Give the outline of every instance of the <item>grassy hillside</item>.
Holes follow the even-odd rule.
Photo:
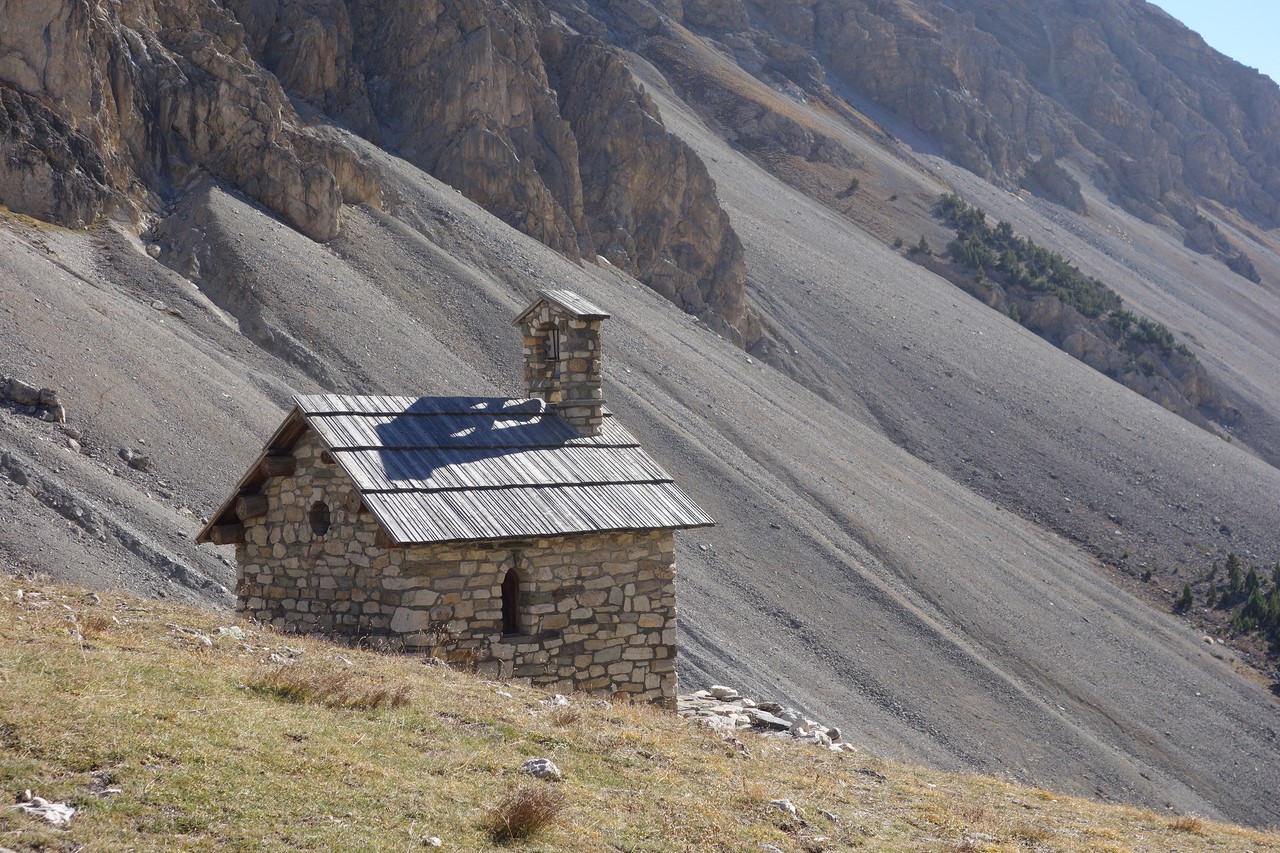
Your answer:
[[[504,842],[516,849],[581,851],[708,850],[1280,850],[1280,835],[1079,800],[979,777],[944,774],[850,753],[839,754],[743,735],[741,746],[656,709],[573,696],[568,706],[552,705],[545,694],[423,664],[423,660],[278,635],[218,614],[5,576],[0,586],[0,778],[11,799],[26,789],[79,810],[66,830],[7,807],[0,810],[0,846],[16,850],[291,849],[410,850],[437,836],[450,851],[499,847],[500,803],[514,791],[558,813],[554,822],[522,841]],[[538,782],[518,772],[522,760],[550,757],[565,774],[560,783]],[[769,802],[787,798],[799,809],[795,817]]]

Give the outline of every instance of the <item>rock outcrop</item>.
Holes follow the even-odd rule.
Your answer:
[[[207,0],[171,4],[142,0],[114,4],[4,0],[0,13],[6,24],[0,58],[0,84],[6,87],[7,148],[53,149],[48,178],[37,158],[7,162],[0,172],[5,205],[75,227],[119,210],[136,218],[146,209],[160,206],[198,174],[206,171],[230,182],[314,239],[329,239],[340,230],[342,186],[324,160],[344,157],[317,138],[309,138],[279,83],[256,64],[245,43],[244,30],[223,7]]]
[[[848,95],[869,99],[928,134],[955,161],[997,184],[1028,186],[1080,213],[1086,210],[1077,180],[1059,164],[1068,161],[1130,210],[1150,220],[1169,215],[1187,229],[1175,212],[1202,197],[1270,223],[1280,222],[1280,178],[1272,165],[1280,158],[1280,90],[1272,80],[1217,53],[1169,15],[1149,3],[1047,0],[886,0],[872,4],[855,0],[667,0],[661,3],[607,1],[590,5],[560,0],[556,8],[579,29],[606,31],[656,63],[679,84],[683,95],[755,155],[762,145],[811,161],[828,159],[839,148],[797,124],[784,106],[753,104],[759,115],[743,116],[743,93],[688,63],[686,48],[671,49],[686,28],[710,40],[742,68],[793,100],[817,100],[838,113]],[[1208,252],[1248,279],[1257,275],[1240,247],[1219,245]],[[764,165],[782,172],[765,151]]]
[[[590,245],[611,263],[630,272],[691,314],[723,320],[722,330],[741,343],[751,343],[760,335],[748,313],[742,286],[746,273],[742,246],[716,196],[714,183],[695,152],[664,129],[656,104],[634,82],[623,56],[594,39],[549,33],[543,41],[562,109],[579,143],[579,167]]]
[[[741,344],[751,345],[762,333],[744,303],[744,255],[705,168],[691,149],[671,134],[618,52],[599,40],[569,30],[537,0],[431,0],[425,3],[250,0],[131,1],[108,5],[0,0],[0,152],[0,201],[15,210],[78,228],[113,212],[135,219],[161,208],[205,173],[233,185],[315,240],[328,240],[340,232],[343,203],[381,203],[380,179],[342,145],[309,129],[294,104],[386,147],[456,188],[510,224],[575,260],[602,255]]]
[[[1280,178],[1269,165],[1280,155],[1280,89],[1270,79],[1215,52],[1198,36],[1152,4],[1138,2],[1064,2],[1060,0],[978,0],[862,3],[851,0],[793,0],[784,3],[736,2],[767,27],[743,32],[756,45],[784,35],[813,54],[831,77],[868,96],[934,136],[952,158],[986,177],[1015,182],[1044,157],[1080,155],[1082,161],[1096,158],[1097,179],[1133,209],[1150,214],[1165,212],[1165,196],[1200,195],[1275,221],[1280,214]],[[812,88],[812,79],[801,75],[794,83]]]
[[[0,404],[9,404],[21,412],[47,421],[66,422],[66,413],[59,394],[56,390],[48,388],[39,388],[14,377],[0,376]]]
[[[16,210],[44,220],[81,228],[101,215],[112,200],[113,192],[107,181],[107,166],[91,141],[77,131],[58,113],[35,96],[0,83],[0,161],[6,165],[0,171],[0,200]]]

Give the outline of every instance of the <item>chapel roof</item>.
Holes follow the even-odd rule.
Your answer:
[[[524,538],[604,532],[691,528],[715,524],[607,411],[599,436],[582,436],[541,400],[474,397],[343,396],[326,394],[295,397],[295,406],[228,500],[197,537],[204,542],[216,526],[236,523],[236,498],[256,492],[267,477],[268,459],[286,454],[310,428],[354,483],[366,508],[375,515],[390,540],[399,545]]]

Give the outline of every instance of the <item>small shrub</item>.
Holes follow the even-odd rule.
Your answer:
[[[491,840],[498,843],[526,839],[554,822],[565,808],[565,797],[560,789],[544,783],[522,785],[509,791],[489,813],[482,827]]]
[[[1183,816],[1176,819],[1169,824],[1169,828],[1174,831],[1196,834],[1201,834],[1203,828],[1203,824],[1201,820],[1194,816]]]
[[[94,611],[81,614],[79,618],[81,634],[86,638],[97,637],[109,631],[120,624],[111,614]]]
[[[318,704],[333,708],[368,710],[404,707],[410,703],[412,691],[408,683],[388,684],[354,671],[338,670],[325,671],[295,664],[261,668],[246,680],[246,686],[257,692],[275,696],[290,702]]]
[[[894,240],[892,245],[894,249],[902,249],[905,244],[905,242],[901,236],[897,236]]]
[[[1193,593],[1189,583],[1184,583],[1184,587],[1174,603],[1174,607],[1176,611],[1181,612],[1190,608],[1194,602]]]
[[[1014,831],[1014,835],[1018,840],[1028,842],[1034,844],[1048,841],[1051,836],[1050,832],[1042,826],[1025,823],[1018,826]]]
[[[552,710],[548,716],[548,720],[554,725],[562,728],[567,727],[577,722],[581,716],[580,712],[574,707],[565,705],[566,706],[558,706]]]

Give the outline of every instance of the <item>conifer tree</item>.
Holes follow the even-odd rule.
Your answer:
[[[1228,583],[1228,597],[1233,598],[1238,595],[1241,590],[1242,582],[1241,562],[1238,556],[1233,552],[1229,552],[1226,562],[1226,567]]]

